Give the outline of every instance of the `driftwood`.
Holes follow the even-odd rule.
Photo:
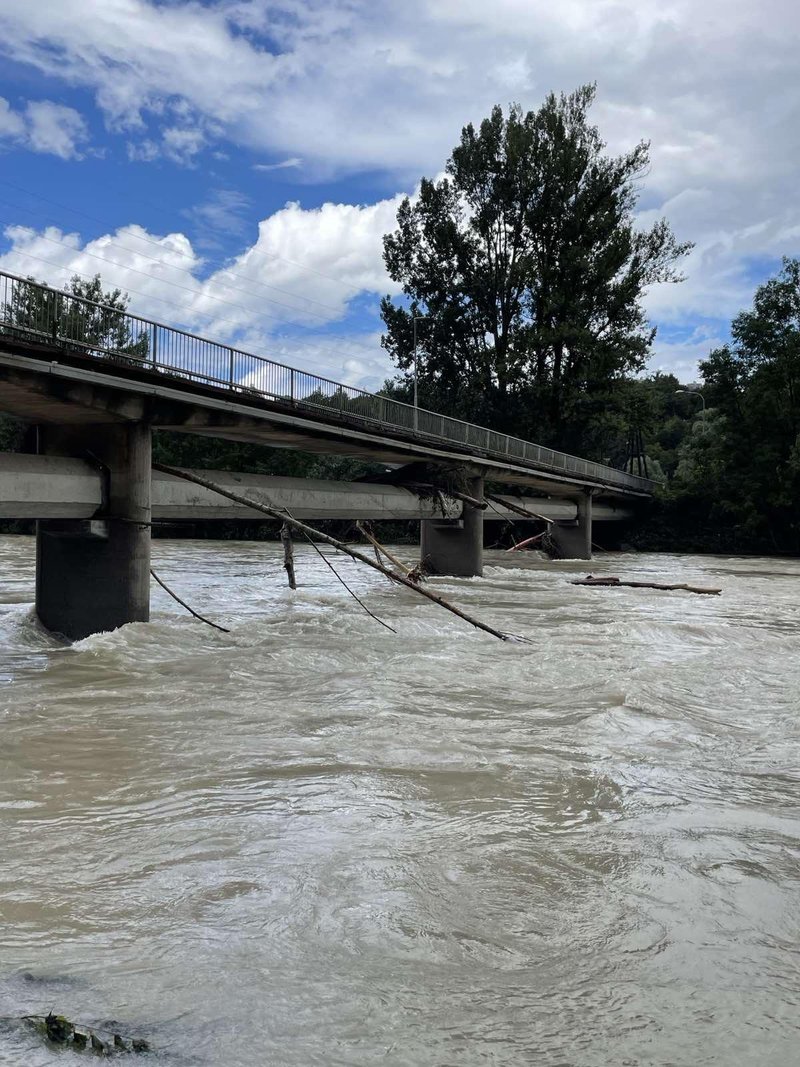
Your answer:
[[[194,610],[179,597],[166,584],[151,567],[150,573],[153,578],[172,598],[189,612],[193,616],[204,623],[224,633],[230,633],[230,631],[206,618]]]
[[[589,574],[586,578],[574,580],[570,584],[582,586],[646,588],[669,591],[673,590],[686,591],[698,594],[719,595],[722,589],[692,586],[684,583],[667,584],[633,581],[623,581],[616,577],[595,577]]]
[[[355,525],[359,531],[373,547],[378,557],[380,553],[402,572],[407,578],[413,575],[419,575],[420,570],[419,566],[412,568],[408,567],[398,559],[383,546],[365,524],[360,521],[356,521]],[[420,579],[414,576],[411,580],[416,581]]]
[[[287,573],[289,588],[293,590],[297,589],[294,567],[292,535],[290,528],[285,521],[281,528],[280,535],[284,550],[284,567]]]
[[[289,515],[283,510],[230,490],[193,473],[161,463],[152,463],[153,468],[163,473],[192,482],[245,506],[261,512],[276,520],[287,523],[290,527],[299,531],[309,538],[315,538],[350,556],[369,567],[386,575],[398,584],[410,589],[479,629],[503,641],[524,640],[518,636],[499,631],[481,622],[442,598],[416,584],[407,577],[380,564],[359,551]]]
[[[73,1050],[81,1052],[90,1047],[92,1053],[106,1057],[121,1053],[146,1053],[152,1050],[149,1043],[141,1038],[128,1038],[127,1041],[118,1033],[79,1023],[75,1023],[63,1015],[56,1015],[52,1010],[46,1015],[24,1015],[17,1017],[4,1017],[1,1021],[11,1023],[20,1022],[31,1026],[52,1045],[66,1046]]]
[[[445,495],[461,501],[479,510],[485,510],[488,506],[486,499],[480,499],[456,489],[448,487],[442,488],[430,483],[406,481],[397,483],[423,497],[434,495],[440,496]]]
[[[533,536],[525,540],[515,544],[506,550],[508,552],[513,552],[527,547],[540,540],[544,537],[544,532]]]

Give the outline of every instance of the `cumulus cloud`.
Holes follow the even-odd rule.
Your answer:
[[[29,101],[22,111],[15,111],[4,98],[0,98],[0,138],[38,153],[52,154],[66,160],[82,158],[84,148],[89,138],[86,122],[75,109],[47,100]]]
[[[7,139],[14,141],[18,141],[23,139],[26,131],[26,126],[22,116],[13,110],[5,98],[0,97],[0,140]]]
[[[88,139],[88,132],[85,121],[75,109],[46,100],[28,103],[26,108],[27,132],[27,144],[33,151],[53,154],[63,159],[81,158],[81,147]]]
[[[329,203],[309,211],[292,202],[260,223],[256,240],[243,253],[222,267],[205,274],[205,262],[184,234],[155,235],[134,224],[86,242],[78,235],[51,227],[39,230],[23,226],[9,226],[4,232],[10,247],[0,258],[0,269],[36,277],[61,287],[74,274],[88,277],[100,272],[105,286],[117,286],[130,294],[132,311],[193,330],[341,380],[347,384],[379,386],[389,373],[388,360],[380,345],[374,318],[365,329],[341,329],[355,301],[396,289],[384,271],[380,253],[382,233],[392,225],[400,196],[366,206]],[[194,209],[209,224],[221,225],[238,216],[241,200],[222,191]]]

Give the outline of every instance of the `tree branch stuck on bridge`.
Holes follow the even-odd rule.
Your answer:
[[[525,641],[522,637],[500,631],[476,619],[439,596],[421,587],[403,575],[386,567],[346,544],[290,516],[287,512],[234,492],[197,475],[181,469],[158,463],[153,463],[153,469],[177,478],[185,479],[262,513],[301,532],[307,537],[319,540],[373,569],[389,577],[398,584],[403,585],[481,630],[503,641]]]

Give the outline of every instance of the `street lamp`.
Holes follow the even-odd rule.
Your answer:
[[[419,315],[413,314],[413,362],[414,370],[413,393],[414,421],[414,426],[415,432],[418,428],[418,373],[417,350],[417,322],[428,319],[428,315]]]
[[[700,390],[679,389],[675,391],[675,395],[686,395],[699,396],[702,404],[701,417],[705,427],[705,417],[706,407],[704,395]]]

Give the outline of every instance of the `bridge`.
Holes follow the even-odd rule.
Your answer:
[[[419,518],[421,525],[421,557],[429,572],[467,576],[482,574],[483,520],[532,512],[551,521],[550,532],[562,555],[590,559],[592,519],[628,518],[635,503],[649,497],[655,485],[648,479],[324,378],[192,333],[80,298],[12,274],[0,272],[0,410],[37,425],[38,455],[0,459],[0,517],[37,517],[36,611],[46,627],[73,639],[149,617],[150,530],[153,519],[244,517],[247,508],[234,509],[220,497],[151,473],[152,430],[162,429],[318,453],[363,457],[390,466],[387,483],[318,483],[211,472],[216,480],[235,479],[240,491],[264,494],[299,517]],[[487,481],[513,489],[486,509],[484,486]]]

